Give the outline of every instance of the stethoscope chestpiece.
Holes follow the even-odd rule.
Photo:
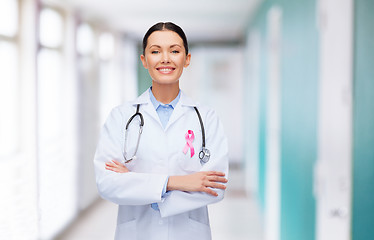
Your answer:
[[[135,159],[137,158],[135,154],[133,157],[127,160],[126,159],[127,158],[124,158],[125,160],[124,163],[127,164],[134,160],[137,160]]]
[[[201,151],[199,153],[199,157],[202,164],[204,164],[208,162],[210,158],[210,152],[207,148],[203,147],[202,147]]]

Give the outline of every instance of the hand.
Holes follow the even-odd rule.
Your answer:
[[[121,163],[115,160],[112,160],[112,162],[109,162],[105,163],[105,169],[108,170],[113,171],[119,173],[125,173],[129,172],[128,168]]]
[[[197,172],[189,175],[177,176],[173,176],[169,177],[168,185],[167,186],[167,190],[176,190],[194,192],[204,192],[214,196],[218,196],[218,194],[210,188],[222,189],[226,189],[226,186],[220,183],[227,183],[228,181],[225,177],[224,179],[225,174],[221,172],[211,171],[206,171],[204,172]]]

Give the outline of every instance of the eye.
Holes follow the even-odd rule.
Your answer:
[[[177,50],[173,50],[172,53],[175,54],[179,53],[179,51]]]
[[[160,52],[158,50],[154,50],[150,53],[154,54],[158,54]]]

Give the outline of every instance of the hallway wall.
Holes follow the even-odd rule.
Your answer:
[[[352,239],[356,240],[365,239],[374,239],[374,230],[373,226],[374,218],[374,193],[373,191],[374,175],[374,110],[373,106],[374,100],[374,70],[373,66],[374,60],[374,15],[372,14],[374,10],[374,1],[355,0],[355,40],[354,47],[355,53],[354,57],[355,61],[354,66],[354,114],[353,119],[354,123],[353,150],[353,192]]]
[[[316,4],[314,0],[307,1],[286,1],[282,4],[284,11],[284,35],[283,44],[284,54],[282,60],[285,64],[282,76],[282,106],[284,110],[282,118],[282,154],[281,175],[282,191],[281,204],[281,239],[314,239],[315,229],[315,200],[313,196],[313,168],[316,160],[317,130],[316,126],[317,122],[318,52],[316,21]]]
[[[264,216],[265,240],[328,239],[370,239],[374,237],[372,226],[374,215],[373,195],[370,187],[374,181],[373,148],[373,101],[374,91],[372,66],[374,53],[373,11],[374,7],[371,1],[339,1],[331,0],[317,1],[265,0],[260,5],[254,18],[249,20],[246,36],[247,53],[246,58],[247,65],[245,86],[251,94],[246,95],[246,121],[250,122],[245,131],[246,157],[246,173],[258,172],[248,178],[248,191],[257,194]]]
[[[264,1],[260,7],[255,18],[251,22],[248,27],[248,36],[258,33],[261,46],[259,47],[260,55],[258,61],[259,83],[252,79],[246,80],[253,82],[248,86],[259,89],[257,112],[258,118],[258,149],[259,163],[258,194],[264,210],[265,220],[265,235],[268,235],[266,239],[282,239],[286,240],[315,239],[315,200],[313,196],[313,168],[316,158],[317,128],[318,47],[315,9],[316,1]],[[271,14],[275,7],[279,11],[280,31],[277,42],[273,42],[271,19]],[[279,116],[268,110],[274,103],[274,94],[278,94]],[[274,65],[279,64],[279,76],[273,76]],[[279,126],[274,129],[274,118],[279,118]],[[248,131],[247,136],[251,134],[253,128]],[[251,56],[247,56],[247,60],[251,61]],[[256,161],[253,159],[246,159],[246,161]],[[274,82],[274,77],[279,79]],[[269,186],[269,181],[274,182]],[[278,135],[273,141],[274,135]],[[272,179],[274,175],[279,177]]]

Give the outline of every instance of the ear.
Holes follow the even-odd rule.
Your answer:
[[[145,69],[148,69],[148,66],[144,55],[142,54],[140,57],[140,58]]]
[[[185,65],[184,63],[184,68],[186,68],[190,65],[191,55],[189,52],[187,56],[186,55]]]

